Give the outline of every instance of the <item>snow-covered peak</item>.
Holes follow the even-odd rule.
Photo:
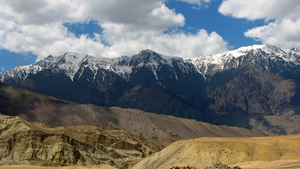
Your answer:
[[[265,44],[267,45],[254,45],[241,47],[236,50],[241,51],[249,51],[259,49],[264,47],[269,44]]]
[[[300,54],[299,49],[282,49],[274,45],[268,44],[262,45],[255,45],[244,47],[239,48],[235,50],[230,51],[223,53],[208,55],[201,56],[197,58],[190,58],[185,60],[191,62],[198,68],[201,73],[206,74],[209,69],[215,72],[220,71],[231,68],[236,68],[243,64],[243,62],[250,61],[253,63],[259,64],[268,69],[271,60],[275,61],[273,62],[282,61],[286,62],[289,64],[293,64],[300,65]]]
[[[255,50],[264,48],[266,46],[264,45],[251,45],[253,46],[241,47],[235,50],[229,51],[225,54],[232,56],[236,58],[247,53]]]
[[[141,67],[141,66],[156,67],[159,65],[163,64],[167,64],[171,65],[172,61],[173,58],[174,60],[174,57],[170,57],[159,54],[151,50],[147,49],[148,50],[142,50],[139,54],[132,56],[130,62],[130,66]]]
[[[251,45],[253,46],[242,47],[235,50],[230,51],[223,53],[207,55],[202,56],[195,58],[189,58],[185,60],[192,62],[193,63],[194,63],[197,68],[204,66],[206,66],[206,68],[208,64],[212,64],[217,65],[216,69],[223,69],[223,65],[227,62],[228,62],[233,58],[237,58],[241,56],[245,55],[249,52],[265,47],[265,45]],[[206,73],[207,70],[206,69],[204,73]]]
[[[216,59],[230,56],[232,59],[232,57],[237,58],[243,55],[247,54],[251,52],[259,51],[263,51],[266,53],[287,54],[286,50],[284,50],[274,45],[269,44],[265,44],[263,45],[256,45],[241,47],[235,50],[230,51],[223,53],[215,54],[200,56],[200,58],[204,58],[208,56],[213,57]]]
[[[86,57],[88,57],[88,55],[83,54],[79,54],[71,52],[69,52],[65,53],[65,54],[58,57],[58,63],[61,64],[68,64],[79,65],[80,62]]]

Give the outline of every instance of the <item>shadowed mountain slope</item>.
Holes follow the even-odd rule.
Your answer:
[[[203,111],[208,112],[208,116],[204,116],[203,121],[208,121],[214,124],[223,124],[232,126],[236,126],[248,128],[254,128],[262,131],[268,135],[299,134],[299,129],[298,127],[300,123],[299,109],[300,101],[299,83],[292,79],[285,80],[283,77],[278,74],[274,74],[266,70],[259,68],[252,68],[247,71],[237,76],[224,85],[220,86],[213,92],[209,96],[206,103],[201,107]],[[286,125],[291,125],[292,128],[282,127]]]
[[[67,101],[57,99],[11,86],[0,84],[0,110],[3,114],[13,116],[17,115],[27,120],[41,122],[56,126],[87,125],[99,126],[101,128],[121,128],[141,134],[147,139],[155,141],[165,146],[177,140],[213,136],[217,137],[228,136],[234,137],[253,136],[261,136],[265,135],[258,131],[235,127],[221,126],[212,125],[207,123],[201,122],[195,120],[179,118],[172,116],[161,115],[153,113],[148,113],[140,110],[132,109],[126,109],[114,107],[109,108],[105,107],[101,107],[89,104],[87,105],[82,105]]]

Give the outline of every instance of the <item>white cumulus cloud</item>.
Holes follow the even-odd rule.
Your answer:
[[[300,11],[299,12],[300,6],[300,1],[298,0],[241,0],[226,0],[221,4],[218,11],[224,15],[227,15],[232,16],[236,18],[245,18],[250,20],[261,19],[274,19],[284,17],[299,17]]]
[[[263,42],[264,43],[268,43],[275,44],[281,47],[285,48],[300,47],[300,19],[294,20],[293,20],[289,18],[285,18],[285,19],[276,20],[275,22],[272,22],[267,25],[258,27],[256,27],[245,32],[245,36],[255,38],[255,39]]]
[[[118,57],[122,55],[131,55],[137,53],[143,49],[148,48],[167,55],[175,55],[185,57],[195,57],[204,54],[221,52],[227,50],[227,44],[216,32],[208,33],[204,30],[200,30],[195,34],[188,34],[178,31],[166,34],[164,31],[181,27],[185,25],[185,19],[184,15],[168,8],[165,4],[165,0],[112,0],[108,1],[104,0],[34,0],[1,0],[0,5],[2,9],[0,12],[0,49],[6,49],[10,51],[19,53],[30,52],[38,56],[38,59],[42,59],[50,54],[57,55],[70,51],[98,56],[109,57]],[[63,23],[87,23],[92,20],[98,22],[99,30],[103,30],[101,34],[94,33],[93,39],[87,35],[75,36]],[[189,0],[184,2],[200,4],[209,0],[194,1]]]
[[[130,31],[126,26],[122,25],[112,24],[108,23],[102,25],[104,29],[104,34],[108,44],[115,44],[110,47],[106,47],[104,52],[106,56],[112,56],[116,54],[121,55],[126,52],[130,55],[134,54],[138,51],[145,49],[150,49],[163,54],[168,55],[173,55],[185,57],[197,57],[202,55],[227,51],[227,42],[224,41],[222,37],[215,32],[209,33],[205,30],[201,29],[195,34],[186,34],[182,32],[175,32],[166,34],[162,34],[158,32],[150,30]]]
[[[244,33],[246,37],[253,38],[258,41],[265,43],[270,43],[285,48],[300,47],[300,35],[299,37],[300,29],[300,0],[254,0],[256,1],[250,0],[227,0],[222,2],[221,6],[219,8],[219,12],[227,16],[231,16],[235,18],[245,18],[249,20],[265,19],[266,25],[252,28],[248,30]]]

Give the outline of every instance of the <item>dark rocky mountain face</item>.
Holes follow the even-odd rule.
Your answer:
[[[106,70],[102,69],[97,70],[97,73],[94,77],[94,73],[88,67],[81,71],[81,75],[77,72],[74,77],[73,81],[64,74],[65,73],[59,72],[54,74],[48,69],[41,71],[34,75],[29,75],[26,80],[22,81],[16,86],[21,87],[25,89],[55,97],[80,103],[89,103],[98,105],[103,106],[112,106],[116,104],[120,96],[123,96],[127,90],[131,89],[131,85],[127,83],[125,79],[122,78],[116,74]]]
[[[214,112],[221,114],[245,114],[260,113],[270,115],[275,115],[277,111],[273,108],[279,103],[275,103],[276,98],[277,94],[274,92],[279,85],[284,79],[279,75],[274,75],[268,71],[257,68],[255,69],[251,69],[248,71],[239,75],[232,80],[218,88],[210,95],[211,103],[210,108]],[[288,93],[281,97],[292,97]],[[289,101],[286,98],[285,101]]]
[[[101,106],[117,106],[127,108],[135,108],[151,112],[201,120],[216,124],[236,125],[243,127],[266,130],[256,126],[263,121],[267,123],[261,126],[269,126],[276,125],[274,119],[270,120],[271,116],[282,118],[296,124],[300,124],[299,115],[299,87],[300,53],[298,49],[284,50],[272,45],[264,45],[247,47],[221,54],[206,56],[185,60],[181,58],[164,56],[149,50],[145,50],[131,57],[125,56],[113,59],[99,58],[71,53],[67,53],[58,57],[49,57],[30,66],[18,67],[8,72],[1,74],[0,78],[2,82],[40,93],[79,103],[90,103]],[[271,134],[284,134],[291,133],[280,129],[280,131],[267,131]]]
[[[214,124],[222,124],[250,128],[265,130],[258,126],[263,125],[268,128],[276,129],[271,132],[269,131],[265,131],[266,134],[273,135],[287,134],[288,132],[280,129],[284,124],[275,123],[276,119],[269,119],[272,118],[278,118],[284,122],[285,120],[299,125],[299,91],[299,83],[293,79],[286,79],[282,76],[263,69],[259,67],[253,67],[238,75],[231,80],[217,88],[210,94],[208,98],[198,110],[204,112],[205,116],[198,118],[204,121],[208,121]],[[253,123],[253,120],[258,122]]]
[[[24,71],[18,72],[22,75],[14,74],[18,77],[21,76],[23,80],[18,79],[12,80],[11,76],[7,76],[7,74],[2,75],[3,82],[32,91],[67,100],[83,104],[91,103],[100,106],[117,106],[129,108],[138,108],[146,111],[164,114],[171,114],[186,118],[185,113],[197,107],[207,97],[204,88],[205,80],[192,63],[185,62],[183,59],[163,56],[149,50],[145,50],[131,57],[122,57],[114,60],[100,59],[76,54],[68,53],[57,58],[49,57],[37,63],[29,68],[28,72]]]

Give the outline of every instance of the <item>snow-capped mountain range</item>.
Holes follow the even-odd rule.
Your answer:
[[[150,50],[143,50],[138,54],[130,57],[128,56],[124,56],[117,58],[111,58],[95,57],[83,54],[79,54],[71,52],[68,52],[60,56],[56,57],[50,56],[33,64],[24,66],[18,66],[4,73],[0,74],[0,81],[5,82],[7,78],[17,82],[25,79],[31,74],[35,74],[46,69],[50,69],[54,73],[60,72],[64,72],[71,80],[74,80],[74,75],[78,72],[82,72],[88,66],[93,72],[96,77],[97,69],[105,69],[113,72],[117,74],[126,79],[128,79],[133,71],[141,66],[145,66],[151,69],[156,77],[157,78],[156,72],[159,66],[163,64],[166,65],[173,66],[172,63],[175,60],[182,60],[181,58],[175,57],[170,57],[158,54]]]
[[[282,49],[276,46],[268,44],[263,45],[256,45],[239,48],[239,49],[223,53],[210,55],[201,56],[197,58],[191,58],[185,59],[177,57],[171,57],[156,53],[150,50],[143,50],[138,54],[131,56],[124,56],[117,58],[111,58],[95,57],[83,54],[80,54],[69,52],[57,57],[50,56],[33,64],[25,66],[18,66],[4,73],[0,74],[0,81],[3,82],[16,83],[27,78],[31,74],[35,74],[41,71],[48,69],[54,73],[63,72],[73,81],[76,73],[80,73],[77,79],[86,67],[90,68],[96,77],[97,69],[104,69],[115,73],[128,80],[133,72],[140,67],[144,66],[151,69],[157,80],[157,72],[160,68],[160,65],[168,65],[173,68],[175,62],[177,62],[178,67],[180,67],[181,71],[188,73],[191,68],[186,66],[186,64],[191,63],[193,64],[200,74],[204,76],[213,74],[216,72],[239,67],[245,63],[252,63],[267,70],[275,69],[279,72],[290,71],[296,66],[300,66],[300,53],[299,49]],[[173,71],[175,78],[177,79],[176,71]]]

